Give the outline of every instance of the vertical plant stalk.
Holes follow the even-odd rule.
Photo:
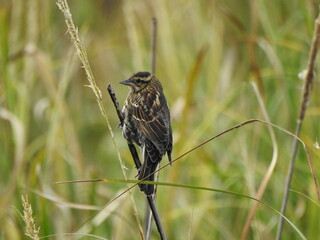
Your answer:
[[[161,240],[166,240],[166,237],[160,220],[158,212],[156,208],[154,199],[153,199],[152,195],[147,195],[147,200],[153,216],[154,217],[157,228],[160,235]],[[112,89],[110,85],[109,85],[107,89],[114,105],[120,121],[120,125],[122,126],[123,122],[123,116],[119,108],[119,105],[115,94]],[[128,146],[137,169],[140,169],[141,165],[141,163],[135,147],[134,145],[128,142]],[[151,174],[145,177],[146,178],[150,176],[150,175],[155,173],[151,173]]]
[[[157,29],[157,20],[154,16],[152,19],[151,44],[151,57],[150,61],[151,65],[151,72],[154,76],[155,73],[156,67],[156,49]],[[145,240],[149,240],[151,235],[152,218],[151,209],[148,207],[147,206],[145,213]],[[155,191],[153,199],[156,200],[157,186],[156,184],[155,186]],[[156,178],[158,181],[159,175],[159,173],[156,173]]]
[[[299,116],[295,132],[295,136],[299,136],[307,108],[308,101],[310,97],[312,89],[312,85],[314,77],[314,70],[315,62],[318,51],[318,47],[320,39],[320,14],[315,21],[315,26],[312,45],[310,51],[309,60],[307,69],[304,79],[305,77],[302,100],[301,102]],[[296,157],[298,148],[298,140],[295,138],[293,141],[292,156],[290,160],[285,186],[281,209],[281,214],[285,215],[286,208],[288,200],[289,194],[289,190],[291,183],[294,167]],[[276,240],[280,240],[283,230],[284,218],[280,216],[276,238]],[[320,199],[320,194],[318,184],[315,176],[313,167],[311,161],[309,161],[311,171],[314,181],[319,201]]]
[[[151,51],[151,61],[150,59],[151,65],[151,73],[154,74],[155,74],[156,64],[156,48],[157,30],[157,20],[154,16],[154,18],[152,18],[152,29],[151,44],[152,42]]]
[[[127,177],[125,171],[125,167],[122,161],[122,159],[115,140],[113,132],[102,101],[102,93],[95,81],[89,62],[87,56],[86,51],[81,42],[78,34],[78,30],[75,26],[73,22],[71,13],[68,5],[66,0],[57,0],[57,4],[60,10],[63,12],[68,30],[69,35],[70,34],[72,42],[73,42],[76,49],[78,55],[85,70],[87,78],[90,84],[89,86],[93,91],[101,113],[105,120],[107,124],[108,129],[110,133],[114,147],[117,153],[118,160],[119,160],[124,177],[127,181]],[[142,227],[134,200],[132,196],[132,192],[129,191],[130,196],[133,206],[134,213],[138,227],[141,239],[144,239]]]

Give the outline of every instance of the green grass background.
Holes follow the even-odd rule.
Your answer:
[[[173,156],[176,157],[208,138],[247,119],[254,118],[265,119],[251,83],[257,84],[271,121],[293,132],[297,121],[303,81],[297,75],[306,68],[319,1],[311,0],[274,1],[258,0],[249,1],[195,0],[158,1],[126,0],[69,0],[70,8],[87,52],[94,76],[101,90],[108,117],[114,130],[116,142],[126,166],[129,178],[135,179],[136,171],[118,125],[118,119],[106,90],[107,85],[111,84],[121,104],[129,91],[117,83],[135,72],[150,69],[150,37],[152,16],[158,19],[157,57],[156,74],[162,83],[171,109],[174,140]],[[127,187],[123,183],[88,183],[53,185],[55,181],[101,178],[124,178],[111,137],[91,89],[85,87],[88,83],[67,31],[63,16],[53,0],[1,0],[0,5],[0,231],[0,239],[28,239],[24,234],[24,225],[18,211],[22,212],[21,195],[28,194],[41,236],[71,231],[94,213],[94,209],[99,209]],[[254,197],[270,163],[274,151],[267,127],[261,124],[252,124],[222,136],[161,171],[160,181],[229,190]],[[157,205],[168,239],[239,239],[253,201],[244,198],[198,190],[160,186],[158,190]],[[108,207],[108,212],[85,224],[80,231],[111,239],[140,239],[132,205],[128,193]],[[286,215],[308,239],[320,239],[320,207],[300,194],[291,192]],[[261,200],[280,210],[286,173],[291,153],[292,137],[275,130],[279,152],[277,165]],[[301,136],[309,148],[317,176],[319,176],[319,151],[313,147],[319,136],[319,82],[316,78]],[[279,215],[261,204],[253,220],[248,239],[274,239]],[[316,200],[316,193],[305,154],[300,146],[291,188]],[[133,196],[142,222],[145,211],[145,199],[138,189],[134,189]],[[282,239],[298,239],[297,233],[286,223]],[[157,239],[158,235],[154,227],[151,239]]]

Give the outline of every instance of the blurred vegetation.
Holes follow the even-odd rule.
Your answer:
[[[122,156],[128,169],[128,175],[133,180],[136,174],[126,143],[121,135],[116,114],[106,90],[106,85],[111,84],[122,104],[128,90],[117,83],[135,72],[150,69],[150,37],[152,16],[158,19],[157,60],[156,75],[161,80],[171,109],[174,138],[173,156],[176,157],[208,138],[251,117],[265,119],[251,83],[255,83],[265,104],[270,121],[293,132],[297,121],[303,83],[297,75],[306,68],[318,3],[313,0],[272,1],[260,0],[249,1],[195,0],[160,1],[70,0],[69,5],[81,37],[84,42],[95,78],[103,93],[105,105]],[[88,84],[66,29],[63,16],[53,1],[25,0],[0,0],[0,211],[0,239],[26,239],[24,232],[25,225],[18,212],[22,212],[21,195],[28,194],[36,225],[40,227],[40,236],[70,232],[124,189],[127,185],[118,183],[89,183],[53,185],[55,181],[101,178],[123,178],[119,162],[111,138],[91,90],[83,85]],[[172,166],[161,171],[160,181],[195,185],[229,190],[254,197],[270,163],[274,151],[267,127],[261,124],[252,124],[239,129],[217,139],[178,161]],[[160,186],[157,197],[158,209],[169,239],[239,239],[253,201],[224,194]],[[140,239],[131,201],[128,194],[108,207],[108,211],[83,226],[79,232],[94,234],[109,239]],[[286,215],[309,240],[320,236],[320,208],[300,193],[291,192]],[[292,137],[275,130],[279,150],[278,161],[262,199],[276,209],[280,209],[284,183],[291,151]],[[316,79],[314,90],[302,131],[301,136],[308,146],[318,175],[320,152],[313,147],[319,136],[320,96],[318,92],[320,82]],[[262,205],[258,209],[251,227],[248,239],[274,239],[279,216]],[[315,189],[304,151],[300,149],[291,188],[316,200]],[[135,188],[134,197],[142,222],[145,209],[144,196]],[[286,223],[282,239],[298,239],[297,233]],[[157,239],[158,234],[154,228],[152,238]]]

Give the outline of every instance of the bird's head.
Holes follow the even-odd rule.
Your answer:
[[[147,72],[140,72],[133,74],[131,77],[125,80],[120,82],[120,84],[126,85],[130,87],[133,92],[138,92],[147,87],[148,85],[151,81],[153,76],[151,73]]]

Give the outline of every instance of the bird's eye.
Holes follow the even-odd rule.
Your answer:
[[[136,82],[139,86],[143,81],[141,79],[137,79]]]

